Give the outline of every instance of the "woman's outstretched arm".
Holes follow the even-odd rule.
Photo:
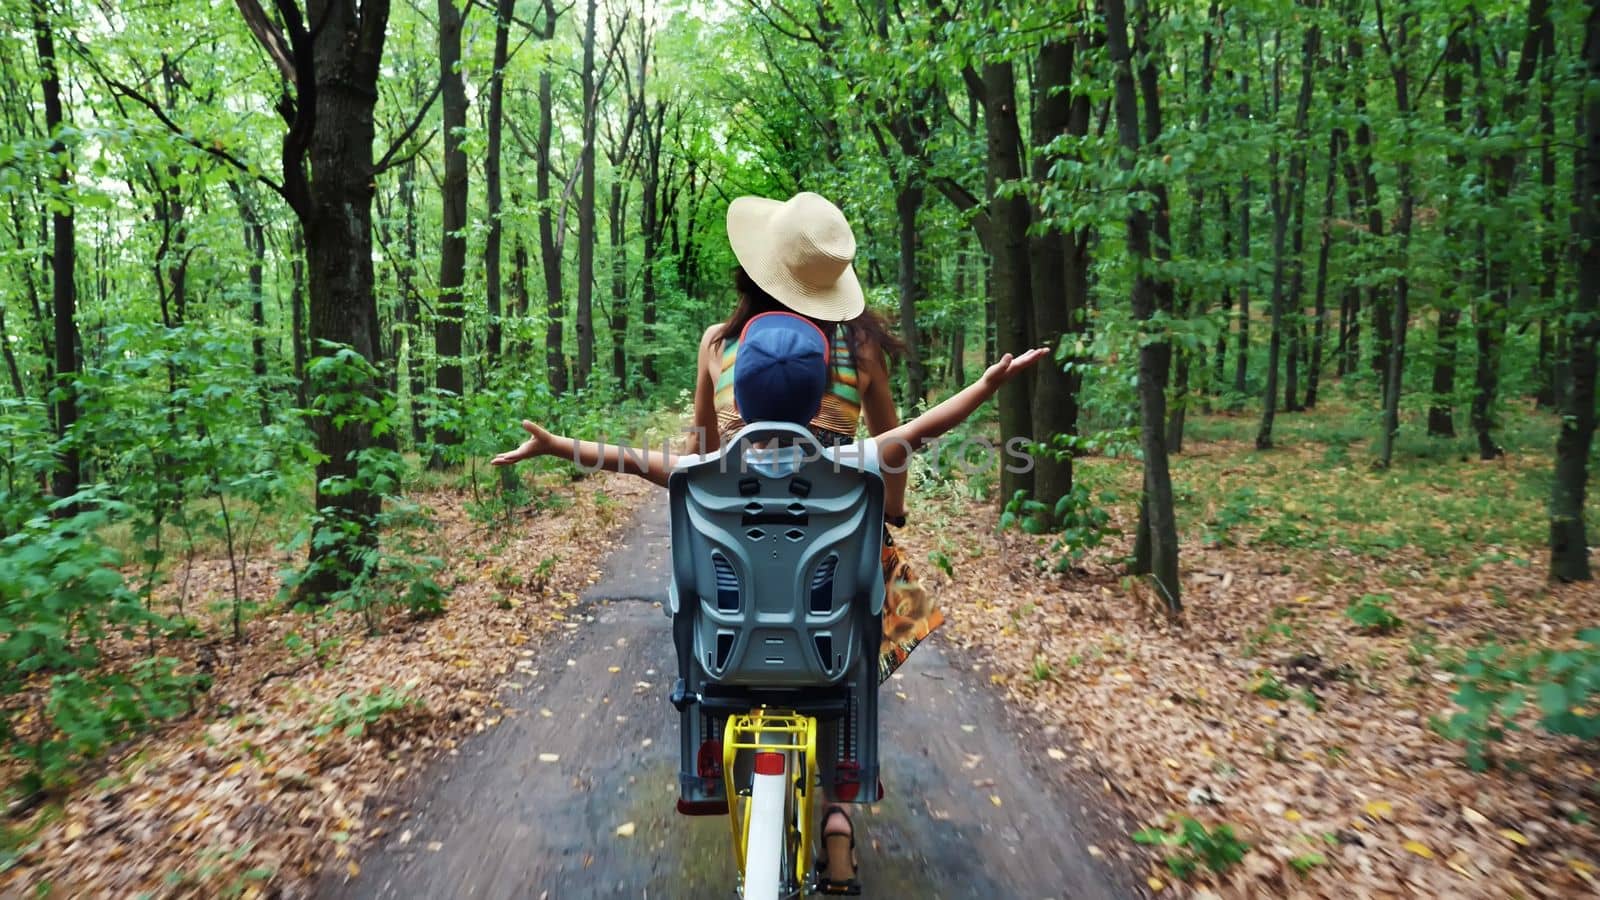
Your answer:
[[[1038,348],[1014,357],[1008,353],[992,366],[975,382],[916,418],[876,437],[880,463],[884,471],[903,470],[909,453],[922,449],[926,443],[946,433],[965,420],[1005,384],[1046,357],[1050,351],[1046,348]]]
[[[516,449],[498,455],[490,461],[493,466],[507,465],[538,456],[551,456],[567,459],[587,469],[604,469],[638,476],[664,487],[678,456],[669,452],[631,449],[618,445],[579,440],[551,433],[533,422],[525,420],[520,425],[531,436]]]

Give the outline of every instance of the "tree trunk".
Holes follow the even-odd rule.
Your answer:
[[[581,74],[582,108],[579,193],[578,276],[576,310],[577,363],[573,382],[578,389],[586,387],[593,367],[594,341],[592,298],[594,279],[594,253],[596,238],[595,149],[597,107],[597,90],[595,64],[595,48],[597,17],[597,0],[588,0],[583,40],[583,58]]]
[[[1403,142],[1397,166],[1398,213],[1394,232],[1398,240],[1396,267],[1399,273],[1393,300],[1383,403],[1383,429],[1380,442],[1380,466],[1387,469],[1392,462],[1393,448],[1399,429],[1399,406],[1403,385],[1404,361],[1409,320],[1409,250],[1415,203],[1411,142],[1409,137]],[[1395,27],[1395,46],[1390,54],[1397,115],[1401,122],[1403,135],[1411,115],[1410,76],[1407,58],[1410,27],[1415,17],[1408,0],[1404,0]]]
[[[1257,450],[1271,449],[1272,433],[1277,404],[1278,378],[1281,349],[1286,260],[1285,256],[1290,202],[1280,167],[1280,149],[1275,139],[1269,154],[1270,191],[1269,200],[1273,218],[1272,249],[1273,269],[1270,302],[1270,324],[1266,377],[1263,396],[1262,415],[1255,440]],[[1281,62],[1274,61],[1272,73],[1272,116],[1276,118],[1279,106]]]
[[[623,224],[623,215],[625,202],[622,181],[619,177],[613,181],[610,191],[609,233],[611,256],[611,303],[608,319],[612,349],[612,374],[619,388],[627,383],[626,340],[628,321],[625,238]]]
[[[503,121],[504,70],[507,61],[509,29],[515,10],[516,0],[497,0],[492,68],[489,89],[486,156],[484,166],[487,213],[487,229],[484,248],[484,268],[487,321],[486,360],[489,366],[496,365],[502,352],[501,289],[502,198],[501,179],[501,156]]]
[[[1234,317],[1234,299],[1232,285],[1225,284],[1221,290],[1222,324],[1215,348],[1213,379],[1215,392],[1220,393],[1225,391],[1227,367],[1227,353],[1230,335],[1230,325]],[[1221,224],[1221,259],[1227,260],[1233,258],[1232,242],[1234,229],[1230,197],[1226,187],[1220,187],[1219,192],[1219,217]]]
[[[368,0],[359,6],[350,0],[312,4],[309,13],[317,28],[313,35],[304,22],[291,22],[298,74],[298,116],[285,143],[284,166],[293,206],[303,225],[308,269],[310,353],[327,358],[347,348],[369,363],[376,358],[377,315],[372,260],[372,232],[374,108],[389,5],[383,0]],[[320,461],[316,467],[317,528],[310,545],[310,568],[298,591],[303,598],[320,601],[351,584],[369,563],[368,550],[376,543],[381,497],[358,471],[361,460],[373,442],[372,422],[347,404],[378,391],[375,368],[346,365],[325,368],[307,363],[308,393],[329,400],[328,410],[312,419]],[[309,151],[309,176],[301,152]]]
[[[926,397],[926,371],[920,350],[922,339],[918,332],[916,309],[921,290],[918,274],[919,240],[917,220],[924,196],[924,189],[912,180],[913,176],[907,173],[896,189],[895,201],[898,241],[898,268],[897,272],[900,332],[908,347],[905,369],[908,409],[915,409]]]
[[[1494,408],[1499,387],[1500,359],[1510,315],[1511,298],[1515,289],[1510,260],[1507,256],[1509,241],[1494,240],[1487,261],[1487,302],[1477,304],[1476,329],[1478,356],[1472,412],[1472,420],[1481,459],[1488,460],[1502,455],[1503,451],[1493,438]],[[1518,65],[1511,84],[1507,84],[1501,105],[1501,122],[1506,127],[1512,127],[1534,76],[1548,16],[1548,0],[1529,0],[1526,30]],[[1501,149],[1490,157],[1487,200],[1491,209],[1504,208],[1508,202],[1517,167],[1516,150]],[[1519,230],[1524,223],[1515,223]]]
[[[1344,348],[1345,355],[1342,365],[1342,375],[1354,374],[1360,367],[1360,351],[1362,320],[1362,292],[1354,278],[1347,278],[1342,305],[1349,307],[1349,316]],[[1350,221],[1354,223],[1360,220],[1363,207],[1360,179],[1348,135],[1342,135],[1344,152],[1341,167],[1347,187],[1347,203]],[[1357,226],[1349,229],[1350,258],[1354,259],[1362,244],[1361,232]]]
[[[660,161],[666,113],[665,102],[658,100],[654,117],[647,116],[644,124],[645,156],[642,175],[641,230],[643,245],[641,268],[641,296],[643,339],[642,343],[641,372],[647,384],[659,384],[659,376],[655,365],[657,312],[657,290],[655,266],[660,244],[660,216],[658,208],[660,185]],[[644,86],[641,81],[640,89],[641,103],[644,103]]]
[[[1440,310],[1436,326],[1435,349],[1436,354],[1431,387],[1433,401],[1428,414],[1428,435],[1435,437],[1451,438],[1455,436],[1451,398],[1454,392],[1455,366],[1457,352],[1456,331],[1461,315],[1459,308]]]
[[[1139,533],[1149,552],[1138,568],[1152,575],[1171,615],[1181,612],[1177,535],[1165,438],[1165,394],[1171,354],[1170,342],[1155,332],[1147,335],[1139,353],[1138,392],[1140,400],[1141,446],[1144,456],[1144,479]],[[1152,228],[1153,220],[1159,239],[1160,224],[1168,214],[1164,189],[1160,184],[1150,187],[1135,177],[1130,184],[1130,194],[1150,193],[1155,200],[1149,209],[1142,203],[1131,203],[1127,223],[1127,247],[1136,264],[1131,299],[1135,319],[1145,323],[1171,309],[1170,281],[1165,283],[1167,274],[1153,271]],[[1123,171],[1132,172],[1141,147],[1126,12],[1123,0],[1108,0],[1104,3],[1108,54],[1114,70],[1116,117]],[[1152,136],[1160,134],[1160,111],[1154,85],[1146,83],[1144,93],[1146,132]],[[1138,17],[1135,42],[1143,46],[1147,26],[1143,3],[1135,7]],[[1142,53],[1141,82],[1153,75],[1155,49]]]
[[[1078,376],[1053,359],[1040,364],[1031,399],[1032,434],[1043,450],[1034,453],[1034,499],[1050,511],[1051,524],[1055,523],[1053,511],[1058,501],[1073,490],[1072,454],[1058,451],[1052,445],[1054,435],[1073,435],[1076,431]],[[1079,277],[1078,242],[1057,227],[1051,226],[1030,238],[1031,313],[1035,342],[1058,350],[1076,330],[1076,320],[1081,313],[1081,300],[1074,283]],[[1046,40],[1038,52],[1035,74],[1032,129],[1034,146],[1041,149],[1057,136],[1087,132],[1087,97],[1080,116],[1074,113],[1079,97],[1071,93],[1075,47],[1066,41]],[[1032,176],[1037,185],[1048,183],[1050,170],[1063,156],[1038,150],[1033,157]]]
[[[545,283],[546,303],[545,353],[547,376],[552,393],[559,396],[568,390],[568,373],[564,351],[564,327],[565,309],[562,278],[562,252],[555,233],[555,216],[553,199],[551,194],[553,121],[554,102],[550,72],[547,67],[539,73],[539,136],[536,181],[542,268]],[[556,18],[552,0],[546,0],[546,38],[555,32]]]
[[[78,417],[77,396],[80,369],[76,315],[76,255],[74,211],[72,206],[73,168],[69,151],[61,136],[65,124],[59,66],[55,50],[49,9],[45,0],[33,0],[33,28],[42,75],[41,79],[52,166],[59,193],[51,205],[52,254],[51,258],[54,367],[56,382],[52,389],[57,461],[51,477],[52,495],[61,500],[77,494],[82,476],[78,438],[72,431]],[[63,507],[63,515],[71,511]]]
[[[1539,363],[1536,402],[1540,408],[1554,408],[1557,403],[1557,386],[1560,382],[1556,372],[1558,355],[1555,351],[1555,333],[1560,327],[1551,324],[1550,319],[1555,316],[1556,298],[1560,269],[1559,241],[1553,235],[1561,234],[1555,211],[1556,181],[1556,164],[1553,148],[1556,138],[1554,106],[1556,60],[1553,28],[1545,28],[1541,45],[1541,69],[1539,110],[1540,134],[1541,217],[1547,233],[1540,243],[1541,271],[1539,290],[1541,315],[1539,337]]]
[[[1251,179],[1247,172],[1241,176],[1239,199],[1239,255],[1246,273],[1239,287],[1237,315],[1238,326],[1233,383],[1233,390],[1237,398],[1245,397],[1249,348],[1250,301],[1254,275],[1250,262],[1251,254]],[[1247,99],[1241,101],[1235,111],[1240,119],[1249,119],[1249,80],[1247,75],[1240,75],[1240,96]]]
[[[1015,73],[1011,61],[986,62],[983,67],[984,106],[987,135],[987,182],[991,236],[989,247],[993,258],[989,286],[995,309],[996,340],[999,353],[1021,352],[1031,347],[1031,276],[1029,266],[1029,205],[1026,197],[1004,191],[1023,178],[1021,162],[1022,145],[1015,101]],[[1002,444],[1009,445],[1013,440],[1032,441],[1031,403],[1032,379],[1024,377],[1015,379],[999,391],[998,400]],[[1006,466],[1007,455],[1000,453],[1002,502],[1009,502],[1019,491],[1031,494],[1034,487],[1033,471],[1017,472],[1018,466]]]
[[[1363,208],[1366,214],[1368,241],[1376,241],[1384,236],[1384,222],[1378,194],[1378,185],[1373,156],[1373,137],[1367,110],[1365,85],[1367,74],[1361,67],[1364,56],[1364,36],[1360,24],[1360,4],[1352,4],[1353,16],[1346,55],[1353,72],[1351,80],[1356,117],[1355,140],[1355,163],[1360,176]],[[1366,304],[1373,318],[1374,341],[1371,365],[1373,373],[1382,379],[1389,354],[1393,319],[1392,306],[1376,284],[1368,284]]]
[[[1177,361],[1173,403],[1168,418],[1166,439],[1169,453],[1182,453],[1187,410],[1191,391],[1189,383],[1191,352],[1180,348],[1177,353]],[[1208,128],[1210,116],[1210,95],[1213,78],[1214,29],[1219,25],[1220,0],[1212,0],[1207,13],[1206,26],[1203,34],[1200,67],[1199,101],[1200,105],[1199,130],[1204,133]],[[1190,214],[1187,252],[1190,259],[1197,260],[1204,257],[1205,194],[1203,181],[1195,177],[1190,190]],[[1186,319],[1197,311],[1200,305],[1194,291],[1185,289],[1177,318]],[[1204,371],[1203,358],[1200,369]]]
[[[1319,236],[1318,258],[1314,290],[1314,303],[1311,353],[1305,402],[1306,409],[1314,408],[1317,402],[1321,375],[1324,363],[1323,354],[1326,339],[1327,309],[1326,301],[1332,240],[1332,222],[1334,210],[1337,180],[1339,149],[1339,134],[1336,130],[1330,134],[1328,146],[1328,159]]]
[[[459,409],[464,392],[462,346],[464,309],[463,296],[465,273],[468,176],[464,145],[467,104],[464,75],[460,69],[462,17],[453,0],[438,0],[441,93],[444,154],[444,175],[441,193],[442,227],[438,302],[435,321],[436,385],[439,395],[435,401]],[[436,469],[446,466],[448,461],[440,448],[459,445],[464,438],[458,429],[449,424],[438,424],[434,431],[435,448],[428,464]],[[446,423],[453,417],[444,416]]]
[[[1320,47],[1320,27],[1314,24],[1306,32],[1302,48],[1302,74],[1289,167],[1290,179],[1289,194],[1292,199],[1291,216],[1291,270],[1287,316],[1292,330],[1286,377],[1285,411],[1300,412],[1306,407],[1300,400],[1298,373],[1300,368],[1306,367],[1308,346],[1303,309],[1305,275],[1304,254],[1305,212],[1309,175],[1310,135],[1308,119],[1313,91],[1313,79]],[[1307,0],[1304,7],[1313,11],[1318,7],[1318,0]]]
[[[1600,91],[1585,91],[1579,105],[1579,134],[1583,143],[1575,173],[1578,287],[1573,304],[1572,326],[1568,332],[1569,358],[1562,407],[1562,426],[1556,445],[1555,475],[1550,514],[1551,578],[1562,582],[1585,581],[1591,579],[1584,515],[1589,456],[1596,423],[1596,342],[1600,332]],[[1600,0],[1589,0],[1583,50],[1583,75],[1589,84],[1600,83]]]
[[[246,272],[250,288],[251,314],[253,329],[251,340],[253,367],[259,399],[259,423],[264,427],[271,424],[271,413],[268,394],[265,385],[268,370],[265,350],[266,330],[264,311],[264,276],[266,245],[265,231],[254,206],[241,190],[238,196],[241,214],[244,224],[244,241],[251,258]]]
[[[1461,315],[1460,292],[1471,292],[1476,278],[1459,248],[1466,242],[1466,234],[1460,226],[1459,199],[1450,197],[1451,206],[1446,224],[1447,241],[1453,253],[1463,258],[1456,265],[1454,288],[1445,299],[1448,306],[1439,312],[1435,344],[1436,355],[1432,380],[1433,403],[1428,414],[1428,434],[1437,437],[1454,437],[1453,406],[1457,356],[1456,331]],[[1472,57],[1460,28],[1454,28],[1448,37],[1443,63],[1442,97],[1444,106],[1443,115],[1446,129],[1463,141],[1468,137],[1463,124],[1463,77]],[[1446,157],[1447,171],[1459,173],[1467,171],[1468,159],[1461,149],[1452,149]]]

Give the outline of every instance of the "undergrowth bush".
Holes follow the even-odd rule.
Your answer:
[[[1536,704],[1540,726],[1549,733],[1593,741],[1600,737],[1600,718],[1590,702],[1600,690],[1600,627],[1579,631],[1580,647],[1564,650],[1523,648],[1518,650],[1491,643],[1468,651],[1461,661],[1450,665],[1460,684],[1452,699],[1459,709],[1447,718],[1435,717],[1430,723],[1439,734],[1465,744],[1467,764],[1479,772],[1491,765],[1490,746],[1521,727],[1517,721],[1531,700]]]
[[[1131,837],[1136,843],[1166,847],[1171,849],[1164,861],[1175,877],[1187,882],[1201,866],[1218,875],[1223,874],[1240,861],[1250,849],[1250,845],[1236,837],[1231,825],[1221,824],[1211,828],[1188,816],[1176,816],[1172,831],[1148,828],[1135,832]]]
[[[28,764],[19,790],[27,793],[68,783],[73,765],[103,753],[110,745],[190,709],[193,693],[209,685],[205,675],[185,674],[176,660],[153,655],[121,668],[102,668],[101,642],[109,635],[157,637],[169,630],[171,622],[146,608],[126,585],[118,568],[120,555],[95,537],[108,520],[110,506],[90,494],[73,497],[80,511],[59,519],[37,516],[0,542],[0,746]]]

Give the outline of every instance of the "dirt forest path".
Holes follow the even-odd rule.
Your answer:
[[[353,880],[342,871],[323,882],[319,896],[342,898],[725,898],[734,896],[725,818],[683,818],[675,813],[676,718],[665,699],[674,658],[661,606],[667,582],[666,503],[657,498],[642,509],[627,538],[605,563],[606,576],[586,593],[585,624],[521,664],[505,696],[508,721],[464,743],[456,756],[442,759],[423,774],[401,808],[410,811],[363,859]],[[882,737],[886,799],[856,814],[865,896],[1055,900],[1138,896],[1110,859],[1092,856],[1088,846],[1120,839],[1100,823],[1092,797],[1057,778],[1041,742],[1027,739],[973,675],[954,663],[932,639],[884,687]]]

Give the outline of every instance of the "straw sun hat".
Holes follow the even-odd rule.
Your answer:
[[[727,233],[737,260],[755,284],[792,311],[818,320],[840,322],[858,317],[865,308],[864,294],[851,265],[856,245],[850,225],[838,207],[818,194],[803,191],[785,202],[745,195],[732,201],[727,212]]]

